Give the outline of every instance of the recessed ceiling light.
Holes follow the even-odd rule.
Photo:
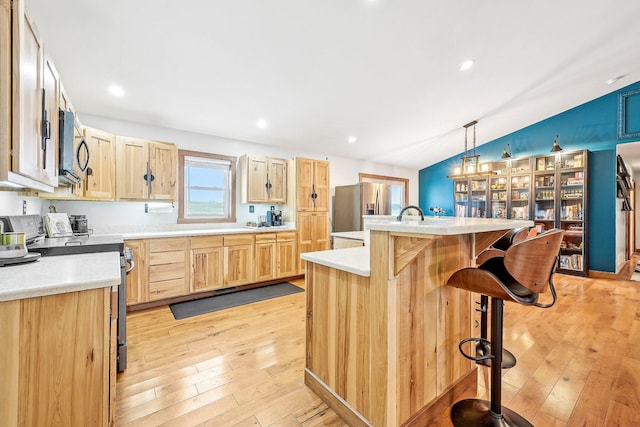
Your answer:
[[[268,124],[266,120],[262,119],[259,119],[256,124],[259,128],[263,129],[267,127]]]
[[[112,85],[108,87],[108,89],[111,94],[115,96],[120,97],[124,96],[125,92],[123,88],[117,85]]]
[[[352,144],[356,142],[357,140],[358,139],[354,136],[350,136],[352,137],[349,137],[347,141],[348,141],[348,143]]]
[[[609,79],[605,81],[605,84],[610,85],[625,77],[627,75],[622,75],[612,78]]]
[[[461,65],[460,67],[460,71],[465,71],[469,69],[474,65],[474,61],[472,60],[465,60]]]

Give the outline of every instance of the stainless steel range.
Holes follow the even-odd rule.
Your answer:
[[[121,236],[114,235],[110,236],[94,236],[86,234],[69,237],[46,238],[42,223],[42,217],[38,215],[21,215],[0,217],[6,231],[23,232],[26,238],[28,252],[37,252],[44,256],[52,256],[106,252],[120,252],[121,278],[121,283],[118,287],[118,311],[117,334],[118,339],[117,362],[117,372],[125,371],[127,364],[126,313],[126,276],[134,267],[131,251],[125,251],[124,242]]]

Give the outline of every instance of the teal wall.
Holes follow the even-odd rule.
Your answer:
[[[510,143],[512,157],[516,158],[540,155],[549,153],[556,135],[560,136],[559,143],[565,151],[588,149],[591,153],[589,160],[588,230],[589,258],[588,269],[615,273],[616,267],[615,263],[616,171],[616,144],[640,140],[640,138],[617,140],[618,94],[640,88],[640,81],[631,85],[591,101],[478,147],[476,151],[482,162],[500,159],[503,149]],[[423,169],[419,173],[419,204],[422,209],[430,213],[427,208],[436,206],[444,208],[447,212],[453,212],[453,182],[445,176],[452,174],[453,167],[460,164],[461,153],[455,156]],[[640,113],[634,104],[630,104],[628,122],[631,129],[637,129]],[[478,123],[480,129],[483,123]]]

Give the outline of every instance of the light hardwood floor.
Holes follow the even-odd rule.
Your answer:
[[[345,425],[318,397],[303,385],[305,313],[303,293],[291,295],[179,321],[174,320],[168,306],[128,315],[129,364],[127,371],[119,375],[117,386],[117,426],[341,426]],[[559,298],[555,306],[546,310],[505,303],[505,346],[517,356],[517,365],[503,374],[503,404],[518,412],[538,426],[640,426],[640,283],[623,280],[594,279],[555,275]],[[488,382],[488,369],[479,370],[479,396],[489,398],[483,384]],[[451,426],[448,410],[432,425]],[[303,287],[303,280],[293,282]],[[628,268],[621,274],[630,276]]]

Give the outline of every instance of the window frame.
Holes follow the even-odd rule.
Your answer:
[[[186,150],[178,150],[178,166],[181,183],[179,190],[178,223],[227,223],[236,222],[236,168],[237,158],[232,156],[227,156],[218,154],[194,151]],[[230,161],[230,193],[229,204],[230,202],[229,216],[224,218],[205,217],[197,218],[185,218],[185,188],[186,184],[185,173],[185,157],[192,157],[215,160]]]

